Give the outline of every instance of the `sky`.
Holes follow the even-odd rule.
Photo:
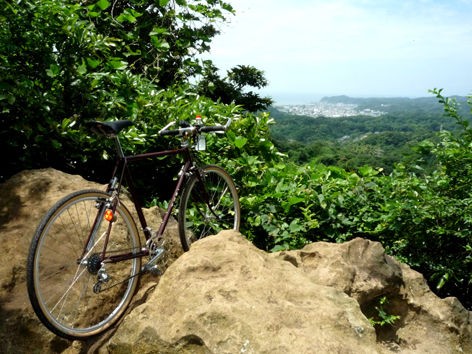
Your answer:
[[[236,11],[236,16],[230,16],[230,21],[219,25],[220,35],[214,38],[208,56],[224,74],[228,69],[237,65],[251,65],[263,71],[269,84],[261,93],[270,96],[278,103],[307,103],[319,100],[322,96],[345,95],[356,97],[424,97],[432,95],[427,91],[434,88],[443,88],[445,95],[468,95],[472,93],[472,0],[226,0]]]

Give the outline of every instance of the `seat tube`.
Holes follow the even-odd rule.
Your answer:
[[[122,159],[126,156],[124,155],[121,144],[118,136],[116,136],[114,137],[115,147],[116,151],[119,158]]]

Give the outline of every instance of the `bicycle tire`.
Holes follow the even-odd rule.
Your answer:
[[[110,196],[101,190],[80,190],[60,199],[46,214],[40,223],[32,239],[27,262],[27,288],[31,304],[38,317],[47,328],[59,336],[69,339],[82,339],[94,336],[110,328],[123,314],[136,290],[142,262],[139,257],[114,263],[106,263],[106,269],[110,281],[99,284],[107,286],[98,293],[94,292],[94,287],[97,283],[97,275],[101,262],[98,256],[103,249],[104,231],[110,224],[99,215],[100,223],[96,233],[97,237],[90,243],[90,250],[81,258],[85,243],[97,214],[104,212],[103,202]],[[116,209],[106,253],[107,255],[140,250],[139,234],[134,220],[126,207],[119,202]]]
[[[204,186],[202,186],[202,181],[197,174],[192,175],[185,187],[180,200],[178,218],[179,234],[182,246],[184,251],[188,251],[192,243],[200,239],[209,235],[216,235],[219,231],[229,229],[239,231],[240,221],[240,205],[238,195],[235,184],[230,176],[225,170],[218,166],[213,165],[209,165],[201,168],[201,174]]]

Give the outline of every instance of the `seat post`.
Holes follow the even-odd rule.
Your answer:
[[[118,135],[116,135],[115,137],[114,135],[115,147],[116,151],[119,158],[122,159],[126,156],[124,154],[122,148]]]

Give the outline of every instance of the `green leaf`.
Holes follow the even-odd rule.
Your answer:
[[[170,1],[171,0],[159,0],[159,6],[163,7],[167,6]]]
[[[62,146],[62,144],[58,141],[54,139],[52,140],[51,141],[51,145],[56,149],[60,149]]]
[[[111,60],[106,63],[114,69],[119,70],[123,70],[127,68],[128,63],[122,60],[116,58]]]
[[[304,226],[299,224],[299,220],[297,219],[295,219],[290,223],[289,228],[289,229],[291,233],[296,233],[302,231],[304,231]]]
[[[110,6],[110,2],[107,0],[99,0],[96,4],[101,10],[105,10],[106,9]]]
[[[133,23],[137,22],[137,18],[141,16],[142,16],[142,14],[132,9],[125,9],[116,19],[117,21],[121,23],[124,22],[128,22]]]
[[[163,27],[159,27],[155,26],[149,34],[150,36],[161,35],[165,35],[169,34],[169,33],[168,29]]]
[[[82,63],[82,64],[78,66],[77,71],[79,74],[84,75],[87,73],[87,69],[85,61],[83,62]]]
[[[156,49],[165,50],[163,51],[170,49],[170,46],[168,42],[164,40],[160,40],[157,36],[151,36],[151,41],[153,45]]]
[[[283,251],[288,249],[287,245],[277,245],[270,250],[272,252],[278,252]]]
[[[87,61],[87,65],[91,68],[94,69],[98,67],[100,65],[101,61],[97,59],[89,58],[87,58],[86,61]]]
[[[59,75],[60,73],[60,67],[56,64],[51,64],[49,68],[49,69],[46,70],[46,72],[48,76],[53,78]]]
[[[242,149],[247,142],[248,141],[247,138],[239,136],[237,136],[234,141],[235,145],[238,149]]]
[[[449,273],[445,273],[441,278],[436,287],[438,290],[443,288],[446,283],[448,282],[449,278]]]
[[[130,14],[128,13],[123,13],[116,17],[116,20],[121,23],[126,22],[126,21],[132,23],[136,22],[136,18]]]
[[[376,174],[374,169],[370,166],[362,166],[358,168],[360,174],[365,177],[374,175]]]
[[[302,202],[305,201],[305,198],[294,196],[288,198],[288,202],[290,205],[291,206]]]

